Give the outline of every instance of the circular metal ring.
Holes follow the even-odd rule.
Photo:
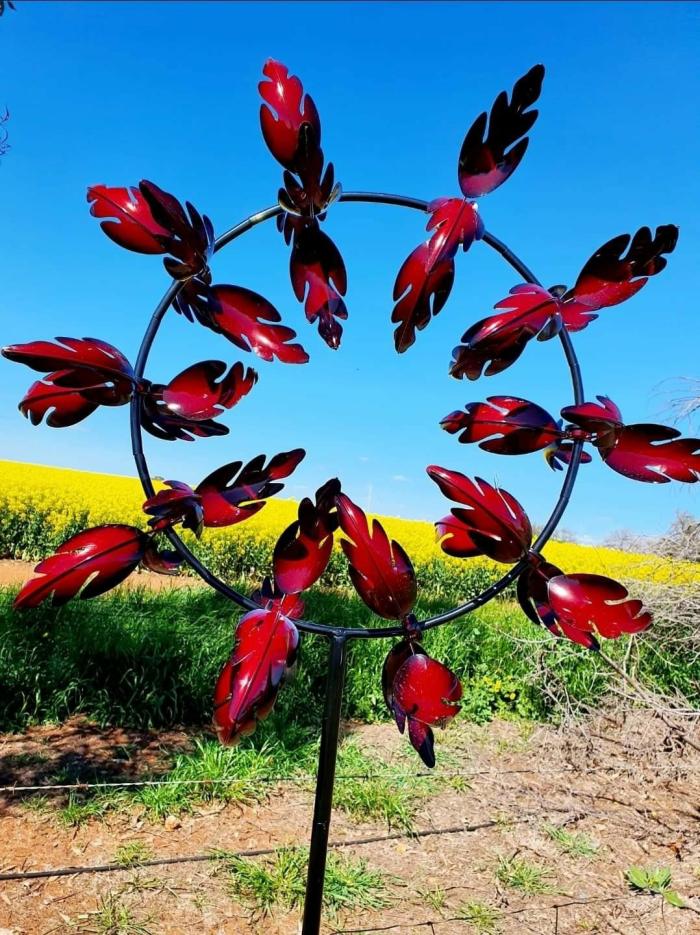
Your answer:
[[[485,604],[508,587],[527,566],[528,560],[525,556],[500,579],[461,605],[419,622],[420,630],[427,630],[455,619]],[[173,529],[166,529],[164,533],[178,552],[207,584],[246,610],[257,609],[256,603],[227,584],[203,565]],[[582,455],[583,441],[575,441],[558,500],[550,516],[532,547],[532,551],[539,552],[551,537],[567,506],[573,489]],[[141,343],[135,366],[136,381],[141,382],[153,343],[166,312],[182,287],[181,283],[173,282],[154,311]],[[137,392],[131,399],[130,418],[132,451],[140,480],[147,498],[153,496],[155,492],[144,453],[140,415],[141,397]],[[401,636],[405,633],[401,626],[369,628],[346,628],[300,620],[295,622],[299,630],[342,638],[384,638]],[[406,196],[369,192],[348,192],[341,195],[337,202],[373,203],[405,207],[427,213],[430,202]],[[254,227],[283,213],[278,204],[250,216],[217,238],[214,245],[215,253]],[[571,377],[574,402],[577,406],[585,401],[579,364],[568,332],[563,328],[559,335]],[[501,241],[486,230],[481,238],[495,250],[529,283],[541,285],[539,281],[523,262]]]

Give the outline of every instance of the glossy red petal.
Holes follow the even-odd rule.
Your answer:
[[[623,426],[622,416],[619,407],[606,396],[596,396],[598,402],[584,402],[583,404],[566,407],[561,410],[561,417],[572,424],[568,429],[576,427],[586,433],[588,440],[601,447],[607,448],[614,444],[615,438]]]
[[[141,563],[144,568],[151,572],[158,574],[172,576],[180,573],[184,559],[177,551],[158,548],[152,539],[147,544]]]
[[[572,304],[574,319],[581,329],[580,305],[593,311],[621,303],[633,295],[643,287],[649,277],[658,273],[666,266],[667,261],[663,255],[674,251],[678,236],[678,228],[673,225],[664,225],[657,228],[653,237],[649,227],[640,228],[633,236],[624,234],[614,238],[602,246],[585,264],[573,288],[564,296],[562,310],[565,325],[569,327],[567,316],[567,305]]]
[[[90,214],[95,217],[109,219],[101,221],[100,226],[107,236],[121,247],[144,254],[162,254],[167,252],[170,235],[168,229],[157,222],[153,217],[149,206],[138,187],[110,187],[102,185],[88,187],[87,199],[90,204]]]
[[[152,384],[141,393],[141,425],[148,433],[161,440],[172,441],[177,440],[192,441],[196,438],[220,436],[230,433],[228,427],[211,419],[191,419],[179,414],[167,406],[162,397],[165,387],[161,384]]]
[[[96,527],[81,532],[62,543],[55,554],[41,561],[34,569],[36,576],[24,585],[15,599],[13,606],[17,609],[34,608],[49,598],[55,606],[61,605],[77,595],[84,599],[99,595],[120,583],[134,570],[141,560],[148,541],[146,534],[130,526],[116,524]]]
[[[572,460],[574,445],[573,441],[563,441],[559,442],[554,442],[544,450],[544,456],[550,468],[555,471],[562,471],[564,465],[568,465]],[[581,452],[580,464],[586,464],[591,462],[593,457],[585,450]]]
[[[599,650],[599,645],[590,626],[580,629],[568,620],[560,620],[552,608],[548,590],[548,581],[563,575],[559,568],[540,559],[535,566],[527,569],[519,576],[517,586],[517,596],[524,613],[536,624],[544,625],[557,638],[566,638],[590,650]]]
[[[83,374],[87,371],[101,376],[104,382],[108,382],[129,395],[135,378],[129,362],[121,352],[111,345],[96,338],[83,338],[57,337],[55,344],[49,341],[35,341],[24,344],[10,345],[2,348],[2,356],[12,361],[22,363],[34,370],[41,372],[55,371],[59,370],[64,371],[63,385],[70,386],[67,370],[76,374],[76,389],[84,386]]]
[[[227,366],[223,361],[209,360],[195,364],[181,372],[169,382],[162,392],[163,402],[174,412],[189,419],[204,420],[217,417],[226,409],[231,409],[246,395],[251,391],[258,378],[256,371],[238,362],[227,371]]]
[[[457,558],[468,558],[483,554],[481,546],[476,544],[471,534],[472,530],[458,517],[451,513],[435,522],[436,538],[441,548],[447,555]]]
[[[448,554],[457,554],[456,549],[460,547],[465,548],[471,540],[480,553],[500,562],[509,563],[518,561],[529,549],[532,539],[532,528],[526,513],[518,501],[505,490],[493,487],[479,477],[473,480],[460,473],[434,465],[427,468],[427,472],[445,496],[467,507],[452,509],[452,527],[448,529],[450,536],[441,545]],[[438,533],[448,527],[443,519],[438,524]],[[462,531],[455,533],[456,523],[462,527]]]
[[[299,503],[298,519],[283,532],[276,543],[273,554],[274,579],[277,589],[288,594],[298,593],[312,586],[323,574],[331,557],[333,546],[333,532],[337,527],[338,519],[334,509],[336,496],[340,494],[340,482],[334,478],[317,491],[316,504],[306,497]]]
[[[226,745],[232,745],[255,730],[256,724],[272,710],[280,686],[295,662],[299,640],[298,632],[292,621],[276,609],[262,609],[248,612],[238,624],[234,649],[231,659],[223,667],[215,688],[213,721],[220,741]]]
[[[563,433],[551,415],[541,407],[525,399],[507,396],[489,396],[485,402],[467,403],[463,411],[453,411],[440,422],[443,429],[451,434],[459,434],[459,441],[464,444],[478,442],[481,449],[494,453],[513,455],[530,453],[544,448],[563,437]]]
[[[343,299],[347,289],[347,277],[343,260],[337,248],[330,238],[320,230],[318,223],[314,222],[296,229],[290,260],[290,277],[297,301],[305,302],[305,314],[310,323],[318,322],[318,332],[330,348],[339,348],[342,330],[339,320],[347,320],[348,314]]]
[[[476,323],[467,330],[461,338],[462,344],[454,348],[450,374],[458,379],[464,376],[471,380],[477,380],[484,371],[486,376],[501,372],[518,359],[528,342],[536,337],[540,340],[548,340],[557,334],[561,325],[558,300],[542,287],[527,284],[514,287],[510,293],[510,297],[499,302],[495,307],[499,312]]]
[[[271,59],[264,64],[263,73],[266,79],[259,83],[258,88],[265,103],[260,107],[260,119],[263,136],[272,155],[286,168],[292,171],[299,171],[299,145],[301,129],[305,123],[313,129],[316,139],[320,144],[321,132],[320,119],[314,103],[309,94],[304,94],[301,82],[296,76],[290,76],[287,67]]]
[[[232,525],[245,520],[263,508],[265,499],[279,492],[285,486],[278,481],[290,476],[306,454],[302,448],[272,456],[266,466],[264,454],[258,455],[245,465],[240,461],[232,462],[219,468],[206,477],[195,489],[201,498],[204,514],[204,525],[217,527]]]
[[[251,599],[265,609],[275,609],[291,619],[302,619],[305,607],[304,602],[298,594],[286,594],[274,585],[270,578],[266,577],[263,581],[261,587],[251,594]]]
[[[474,198],[491,192],[503,183],[518,166],[526,150],[529,140],[525,135],[532,127],[538,115],[538,110],[528,110],[539,99],[544,73],[544,66],[536,65],[515,83],[509,102],[506,91],[500,93],[492,107],[487,131],[487,113],[483,113],[477,118],[465,137],[459,157],[458,176],[460,187],[465,197]]]
[[[641,601],[630,599],[627,589],[621,584],[609,578],[591,574],[574,574],[554,577],[547,584],[549,603],[561,626],[573,627],[580,631],[595,631],[605,638],[616,638],[625,633],[638,633],[648,628],[652,622],[652,614],[645,610]]]
[[[391,714],[396,717],[399,729],[403,734],[405,718],[405,714],[394,705],[394,682],[397,672],[410,657],[416,654],[425,655],[425,651],[421,645],[413,640],[403,640],[391,648],[385,659],[382,670],[382,689],[386,705]]]
[[[364,512],[344,494],[340,494],[336,500],[340,528],[348,538],[341,540],[341,545],[349,563],[349,574],[358,594],[371,610],[383,618],[400,619],[411,611],[415,603],[417,592],[416,578],[410,559],[398,543],[389,539],[382,525],[375,518],[370,525]]]
[[[88,416],[98,408],[99,402],[88,398],[79,390],[73,387],[64,387],[56,384],[56,380],[67,374],[73,383],[78,381],[72,371],[59,371],[47,375],[43,381],[37,381],[33,383],[19,404],[19,410],[35,425],[39,424],[46,415],[46,425],[53,427],[67,427],[78,423]],[[103,384],[94,382],[95,375],[85,372],[83,376],[85,385],[92,388],[102,388]]]
[[[673,480],[688,483],[694,483],[700,480],[700,438],[682,438],[678,430],[665,426],[653,424],[634,424],[626,426],[620,430],[612,447],[600,449],[601,456],[608,467],[625,476],[638,481],[650,483],[667,483]]]
[[[297,335],[293,330],[277,323],[281,320],[279,313],[266,299],[248,289],[230,285],[214,285],[210,291],[210,316],[216,329],[242,350],[251,351],[265,361],[272,361],[274,357],[284,363],[299,364],[308,362],[309,356],[300,344],[290,343]]]
[[[208,217],[201,215],[193,205],[186,201],[184,208],[176,198],[150,181],[142,180],[139,185],[140,192],[147,203],[154,219],[168,231],[167,252],[172,255],[164,260],[164,265],[168,273],[177,280],[184,280],[201,274],[208,270],[208,265],[212,255],[215,238],[212,224]]]
[[[400,354],[414,343],[416,330],[425,329],[432,317],[438,314],[445,304],[450,293],[454,278],[454,258],[460,246],[466,251],[473,241],[482,238],[484,227],[475,205],[460,199],[438,199],[429,205],[431,215],[426,229],[432,232],[430,238],[414,250],[401,267],[394,285],[393,298],[396,303],[391,320],[398,325],[394,333],[395,347]]]
[[[462,687],[454,673],[441,663],[425,654],[411,654],[398,669],[393,680],[393,698],[395,706],[399,707],[408,717],[429,725],[444,727],[446,723],[458,713],[460,709],[457,703],[462,696]]]
[[[164,482],[169,489],[160,490],[156,494],[145,501],[142,508],[144,512],[152,517],[148,523],[154,531],[159,531],[180,523],[184,528],[192,530],[198,537],[201,533],[203,522],[203,509],[200,496],[188,485],[182,482],[170,480]]]

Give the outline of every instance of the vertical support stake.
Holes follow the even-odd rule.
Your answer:
[[[310,845],[304,912],[301,935],[319,935],[321,922],[324,882],[336,765],[342,697],[347,660],[347,636],[334,634],[331,639],[327,678],[325,704],[318,764],[317,779]]]

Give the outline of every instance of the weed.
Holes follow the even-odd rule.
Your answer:
[[[131,867],[144,861],[151,859],[153,855],[149,847],[142,842],[138,841],[131,841],[119,846],[116,851],[114,857],[114,862],[125,868]]]
[[[385,822],[391,827],[399,827],[409,831],[413,828],[413,818],[422,798],[427,795],[430,788],[430,780],[419,778],[407,778],[405,768],[378,762],[376,757],[370,757],[353,742],[346,742],[340,749],[338,761],[338,774],[342,775],[367,777],[360,781],[356,779],[338,780],[334,794],[334,804],[358,820],[377,820]]]
[[[418,889],[417,892],[420,898],[431,908],[436,911],[441,912],[445,909],[447,902],[447,895],[444,889],[438,885],[430,889]]]
[[[550,882],[552,871],[548,868],[528,861],[522,858],[515,856],[510,858],[500,857],[495,873],[496,877],[500,883],[506,887],[517,890],[526,895],[549,894],[555,892]]]
[[[668,904],[682,908],[685,904],[681,896],[675,890],[671,889],[672,875],[670,870],[664,867],[648,868],[637,866],[632,866],[625,872],[625,876],[631,889],[642,893],[655,894],[660,894]]]
[[[554,841],[563,852],[573,857],[591,858],[597,856],[600,850],[600,846],[583,833],[577,832],[569,832],[565,828],[549,825],[545,825],[544,829],[549,838]]]
[[[470,924],[479,935],[496,935],[500,919],[500,913],[496,908],[492,907],[485,903],[477,901],[473,901],[463,904],[457,911],[457,918]]]
[[[152,935],[151,930],[144,924],[135,919],[130,909],[113,893],[109,893],[106,897],[101,897],[96,910],[80,917],[90,924],[86,927],[81,927],[81,931],[92,933],[96,935]]]
[[[230,890],[232,895],[247,906],[256,916],[267,916],[274,908],[293,909],[302,904],[305,892],[308,851],[302,848],[280,848],[270,857],[253,860],[220,853],[230,877]],[[387,905],[386,885],[382,874],[369,868],[365,861],[330,852],[328,857],[323,898],[325,911],[332,916],[343,910],[380,909]]]

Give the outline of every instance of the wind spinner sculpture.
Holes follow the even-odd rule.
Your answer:
[[[613,237],[586,261],[573,286],[545,289],[507,246],[486,230],[476,200],[500,187],[518,167],[527,149],[545,69],[537,64],[472,124],[457,160],[460,195],[426,202],[408,197],[365,192],[343,193],[321,148],[321,123],[314,102],[283,64],[268,60],[262,72],[260,123],[268,149],[285,170],[276,205],[253,215],[216,239],[210,219],[147,180],[134,187],[89,187],[90,211],[111,241],[136,252],[161,255],[172,282],[149,322],[134,368],[118,349],[96,338],[59,338],[5,347],[4,356],[46,374],[31,386],[18,407],[32,422],[62,428],[78,423],[100,406],[130,405],[132,448],[144,491],[148,530],[117,524],[100,526],[71,537],[37,567],[14,601],[19,610],[99,595],[121,582],[138,566],[169,575],[185,560],[211,585],[247,611],[236,627],[231,656],[224,664],[213,693],[214,726],[222,743],[234,744],[268,714],[297,655],[301,630],[330,638],[328,681],[312,831],[303,933],[316,933],[319,927],[347,644],[350,639],[398,637],[383,666],[382,681],[387,706],[427,767],[435,764],[433,730],[458,714],[461,688],[458,678],[420,646],[421,633],[484,604],[517,579],[517,596],[527,617],[553,634],[596,651],[599,639],[644,631],[652,615],[617,582],[599,575],[563,572],[541,553],[566,508],[580,463],[592,461],[583,444],[591,444],[607,467],[634,480],[650,483],[696,482],[700,476],[700,439],[683,439],[675,429],[651,424],[625,424],[617,406],[605,396],[586,401],[571,334],[590,326],[601,310],[629,299],[664,268],[679,233],[672,224]],[[449,371],[453,378],[475,380],[512,366],[530,343],[559,337],[571,374],[573,403],[562,408],[560,421],[534,402],[515,396],[492,396],[444,416],[440,425],[460,441],[503,456],[543,451],[551,468],[566,471],[558,503],[536,542],[525,510],[511,493],[453,469],[431,464],[426,471],[453,506],[435,525],[443,551],[461,559],[482,555],[511,566],[500,581],[456,608],[423,621],[413,615],[418,590],[411,559],[375,518],[372,522],[333,477],[298,505],[298,519],[280,534],[272,559],[272,573],[251,597],[239,593],[205,569],[174,531],[177,524],[194,532],[241,523],[261,510],[305,457],[302,449],[225,464],[194,486],[172,480],[156,493],[142,449],[142,430],[167,442],[222,435],[229,429],[216,419],[253,391],[259,374],[241,361],[208,360],[193,364],[163,385],[143,377],[151,347],[168,308],[225,338],[240,352],[283,364],[304,364],[310,356],[268,300],[244,286],[212,282],[212,255],[258,224],[274,218],[290,250],[290,276],[294,295],[328,347],[339,349],[346,319],[346,272],[341,253],[321,226],[333,202],[388,203],[428,213],[428,238],[409,255],[395,278],[393,320],[396,351],[405,353],[449,300],[457,254],[480,240],[499,252],[523,279],[495,307],[495,313],[466,329],[453,351]],[[338,534],[352,584],[371,611],[393,625],[349,630],[305,620],[302,594],[323,576]],[[163,549],[162,534],[175,548]]]

